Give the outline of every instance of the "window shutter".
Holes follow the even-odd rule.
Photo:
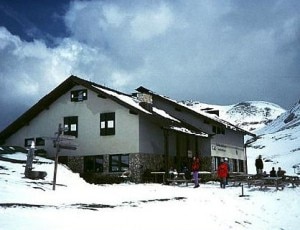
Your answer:
[[[115,113],[104,113],[100,114],[100,134],[101,136],[110,135],[114,135],[115,133]]]
[[[71,135],[77,137],[78,137],[78,118],[77,116],[74,116],[70,117],[64,117],[64,128],[65,128],[69,129],[63,133],[66,135]]]
[[[107,127],[106,125],[107,131],[106,131],[107,133],[105,134],[110,135],[114,135],[115,133],[115,113],[108,113],[106,114],[106,118],[107,124],[106,122]]]

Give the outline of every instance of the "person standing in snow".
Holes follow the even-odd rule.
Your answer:
[[[272,167],[272,170],[270,172],[270,177],[277,177],[277,175],[276,171],[274,167]]]
[[[192,164],[192,168],[194,183],[194,188],[198,188],[199,186],[199,181],[198,174],[200,166],[200,161],[198,157],[196,156],[194,156],[193,159]]]
[[[223,159],[221,159],[220,165],[218,167],[217,173],[220,180],[220,187],[225,189],[226,183],[226,179],[228,175],[228,167],[226,163],[225,163]]]
[[[264,167],[262,157],[260,154],[257,159],[256,158],[255,163],[256,171],[258,175],[262,174],[263,170],[263,165]]]

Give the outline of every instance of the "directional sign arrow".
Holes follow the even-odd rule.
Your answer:
[[[61,149],[65,149],[76,150],[78,146],[78,144],[72,141],[67,141],[63,140],[65,141],[60,141],[58,142],[59,146]]]

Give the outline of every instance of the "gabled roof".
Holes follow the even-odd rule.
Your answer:
[[[192,126],[188,124],[183,123],[175,118],[162,111],[157,108],[153,108],[153,110],[149,111],[141,106],[139,102],[136,98],[131,95],[126,94],[109,88],[90,81],[85,80],[72,75],[63,82],[40,100],[12,123],[0,133],[0,143],[16,132],[21,128],[26,125],[40,113],[47,108],[60,97],[67,92],[77,85],[81,85],[86,88],[98,94],[98,96],[104,98],[108,98],[123,106],[127,108],[134,113],[140,114],[157,123],[166,128],[175,127],[177,131],[190,130],[186,133],[201,135],[206,137],[207,135],[197,128]]]
[[[185,105],[181,104],[176,101],[169,98],[168,97],[157,94],[150,90],[142,86],[141,86],[135,90],[141,93],[151,94],[154,99],[156,97],[173,106],[180,109],[181,110],[186,112],[206,119],[214,122],[225,127],[235,131],[241,132],[247,135],[255,136],[256,135],[252,133],[238,127],[232,124],[231,123],[220,118],[215,114],[205,113],[207,112],[201,111],[196,111],[192,109]]]

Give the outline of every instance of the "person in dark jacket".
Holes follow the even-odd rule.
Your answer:
[[[262,157],[260,154],[257,159],[255,161],[255,165],[257,174],[262,174],[263,172],[263,166],[264,168]]]
[[[198,157],[196,156],[194,156],[193,159],[192,164],[192,168],[194,183],[194,188],[198,188],[199,186],[199,182],[198,173],[200,166],[200,161]]]
[[[221,162],[219,166],[218,167],[217,173],[220,180],[220,187],[225,189],[226,184],[226,180],[228,173],[228,167],[226,163],[225,163],[223,159],[221,159]]]
[[[274,167],[272,167],[272,170],[270,172],[270,177],[277,177],[277,175],[276,171]]]
[[[277,175],[278,177],[282,177],[284,180],[285,176],[286,171],[281,169],[281,167],[278,167]]]

